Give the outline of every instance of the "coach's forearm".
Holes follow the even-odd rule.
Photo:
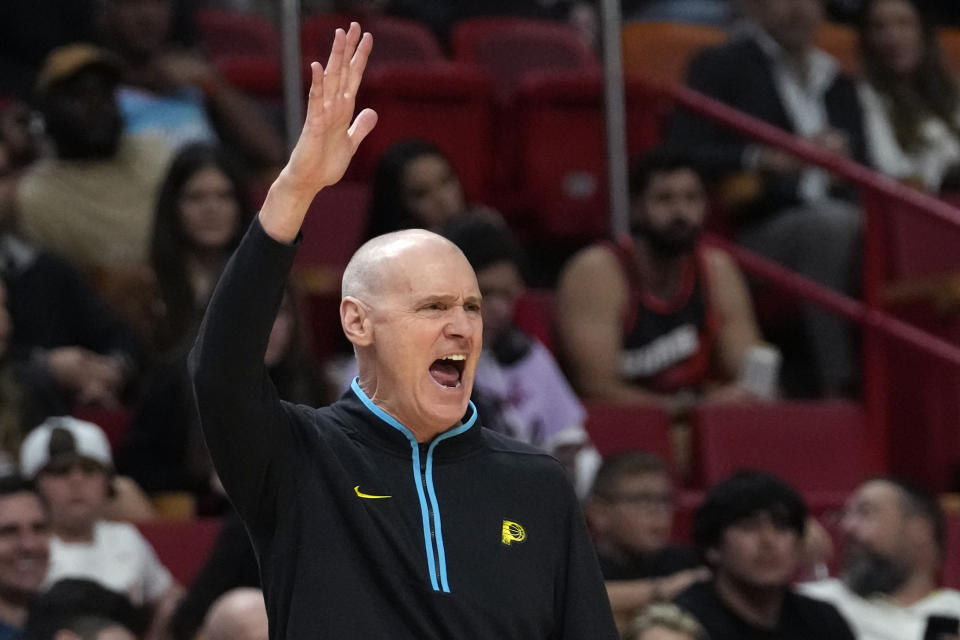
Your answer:
[[[293,184],[292,180],[286,175],[286,171],[282,171],[280,175],[271,186],[259,214],[260,223],[266,233],[275,240],[282,243],[290,243],[297,237],[309,206],[316,194],[316,190]]]

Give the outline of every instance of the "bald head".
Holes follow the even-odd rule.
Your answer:
[[[368,241],[355,252],[344,271],[342,282],[342,298],[351,297],[367,301],[383,293],[388,274],[393,267],[411,260],[416,260],[426,252],[439,251],[451,251],[461,253],[453,243],[438,234],[422,229],[408,229],[378,236]]]
[[[264,598],[261,590],[252,588],[239,588],[230,591],[219,598],[211,607],[207,615],[204,626],[205,636],[211,640],[268,640],[268,624]]]

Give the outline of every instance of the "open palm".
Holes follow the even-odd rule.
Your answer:
[[[368,33],[362,34],[358,23],[352,23],[347,33],[337,28],[326,70],[317,61],[311,64],[312,79],[304,127],[284,172],[292,185],[312,194],[340,180],[359,145],[377,123],[377,114],[372,109],[363,109],[352,122],[356,96],[372,46],[372,36]]]

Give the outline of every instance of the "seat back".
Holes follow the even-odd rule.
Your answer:
[[[209,9],[200,9],[195,12],[195,21],[199,34],[200,43],[207,55],[214,59],[221,55],[248,54],[271,54],[279,57],[281,48],[279,35],[273,23],[261,16],[251,13]]]
[[[377,16],[365,19],[362,23],[364,29],[375,35],[375,45],[371,52],[367,68],[371,69],[383,64],[391,64],[400,62],[421,63],[442,61],[444,57],[440,46],[433,34],[422,24],[415,21],[386,16]],[[348,29],[351,21],[351,17],[339,14],[317,14],[304,19],[301,28],[301,51],[305,66],[315,60],[325,66],[331,48],[336,28]]]
[[[204,518],[179,521],[167,521],[161,520],[137,523],[136,526],[153,548],[160,561],[170,572],[176,581],[182,585],[189,586],[203,565],[216,540],[221,528],[221,520],[212,518]]]
[[[835,58],[842,70],[852,75],[858,75],[860,67],[858,44],[858,36],[854,28],[847,26],[829,22],[822,25],[817,35],[816,43],[817,47],[823,50]]]
[[[855,404],[843,402],[818,402],[814,403],[777,403],[766,405],[703,405],[696,410],[693,417],[696,475],[702,487],[709,487],[739,469],[750,468],[775,473],[801,491],[808,492],[846,493],[854,488],[864,478],[866,446],[863,409]]]
[[[587,418],[585,427],[595,448],[604,457],[617,453],[629,451],[644,451],[656,454],[672,468],[673,457],[670,439],[670,418],[665,411],[655,406],[626,406],[594,401],[586,402]]]
[[[944,61],[954,74],[960,75],[960,28],[941,28],[938,34],[938,39]]]
[[[515,89],[524,75],[531,71],[588,71],[597,69],[598,63],[595,55],[572,26],[558,21],[506,17],[471,18],[458,22],[451,31],[454,60],[480,65],[494,78],[501,97],[506,97]]]
[[[423,138],[432,142],[447,154],[458,173],[470,200],[483,203],[492,177],[494,163],[493,90],[489,77],[476,67],[448,63],[426,64],[397,64],[383,65],[367,72],[357,103],[375,109],[380,118],[377,126],[360,147],[348,173],[353,179],[370,179],[380,157],[386,149],[396,142],[410,138]]]
[[[621,35],[624,72],[628,75],[637,75],[648,79],[666,83],[683,84],[687,66],[696,53],[706,47],[722,43],[728,35],[722,28],[694,24],[647,22],[634,22],[624,26]]]

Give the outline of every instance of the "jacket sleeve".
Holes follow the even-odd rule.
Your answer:
[[[212,295],[188,364],[204,437],[219,476],[234,506],[253,531],[269,531],[281,504],[276,498],[280,487],[293,482],[291,468],[296,450],[290,417],[266,371],[263,361],[271,328],[283,294],[284,283],[296,252],[296,244],[286,245],[269,238],[256,218],[228,263]]]
[[[734,134],[720,125],[687,109],[680,108],[676,110],[669,120],[667,127],[667,141],[685,150],[710,177],[716,178],[742,169],[747,140]],[[733,88],[728,81],[730,62],[720,49],[712,48],[702,52],[691,61],[686,74],[686,86],[711,98],[728,104],[732,102],[726,95]]]
[[[566,557],[565,578],[561,591],[558,595],[561,618],[560,631],[555,637],[559,640],[615,640],[619,638],[614,621],[595,550],[588,532],[581,508],[570,483],[564,478],[563,485],[567,493],[568,531],[568,547]]]

